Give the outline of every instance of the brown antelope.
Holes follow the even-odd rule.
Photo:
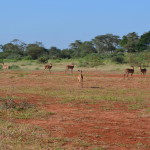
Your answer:
[[[9,65],[4,65],[4,63],[2,63],[2,66],[4,70],[9,69]]]
[[[83,77],[82,70],[77,70],[81,73],[77,76],[79,87],[81,84],[82,89],[83,87]]]
[[[45,69],[46,69],[50,70],[48,71],[51,72],[52,64],[50,62],[50,65],[45,65]]]
[[[133,69],[129,68],[125,69],[124,80],[126,75],[127,78],[129,74],[131,74],[131,78],[134,72],[134,66],[131,66],[132,68]]]
[[[67,65],[66,67],[66,71],[64,72],[67,72],[70,68],[71,72],[72,73],[73,73],[74,65],[74,64],[70,65]]]
[[[139,68],[141,72],[141,75],[142,73],[144,77],[145,76],[147,71],[147,69],[145,68],[142,69],[140,65]]]

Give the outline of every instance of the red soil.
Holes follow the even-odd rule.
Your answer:
[[[16,120],[17,123],[25,123],[33,125],[37,125],[42,127],[51,132],[53,137],[61,137],[72,139],[79,139],[87,142],[98,147],[102,147],[106,149],[115,150],[124,150],[129,149],[134,150],[139,149],[146,150],[150,149],[150,115],[144,115],[141,110],[129,110],[126,108],[126,104],[122,104],[115,101],[112,105],[114,106],[112,110],[105,111],[101,109],[101,105],[108,104],[108,102],[102,102],[102,104],[89,104],[85,103],[79,104],[60,104],[56,102],[56,103],[49,104],[40,106],[51,112],[55,112],[55,115],[52,115],[49,119],[45,120],[35,120],[31,119],[21,120]],[[112,86],[120,88],[120,87],[131,88],[129,87],[144,88],[149,88],[149,84],[145,85],[141,85],[140,82],[136,82],[134,79],[130,85],[125,83],[131,80],[123,80],[121,75],[105,74],[101,75],[102,78],[109,77],[107,82],[102,81],[100,86],[105,87]],[[29,95],[26,94],[25,97],[29,97],[29,101],[35,103],[39,104],[41,97],[33,94]],[[27,75],[29,76],[38,76],[43,73],[35,72],[33,73]],[[116,82],[111,83],[111,78],[119,78]],[[92,150],[92,146],[85,146],[84,148],[88,150]],[[94,73],[91,77],[98,77],[100,76]],[[134,75],[134,78],[138,78],[140,75]],[[63,73],[61,73],[62,76],[68,76]],[[61,74],[56,73],[55,72],[55,76],[59,75]],[[22,82],[27,83],[26,79]],[[91,78],[86,80],[88,81],[92,80]],[[119,82],[122,81],[122,84]],[[52,100],[55,101],[55,99]],[[73,147],[70,148],[73,149]]]

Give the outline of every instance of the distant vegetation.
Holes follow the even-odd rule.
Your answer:
[[[134,65],[149,66],[150,62],[150,31],[149,31],[140,36],[139,37],[137,33],[133,32],[123,36],[124,37],[120,37],[116,35],[110,34],[103,35],[99,35],[95,37],[90,41],[85,41],[83,42],[77,39],[74,43],[70,43],[69,48],[67,49],[59,49],[56,47],[51,47],[48,49],[43,46],[42,42],[36,42],[31,44],[27,44],[17,39],[15,39],[12,41],[3,45],[0,45],[0,63],[5,62],[6,58],[8,60],[18,61],[23,60],[37,60],[38,63],[47,63],[49,59],[53,60],[70,59],[79,59],[79,65],[83,67],[86,66],[84,67],[91,66],[89,67],[100,65],[106,60],[108,60],[115,63],[121,64],[128,63]]]

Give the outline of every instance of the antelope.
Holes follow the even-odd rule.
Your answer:
[[[9,69],[9,65],[4,65],[4,63],[2,63],[3,69],[6,69],[4,70]]]
[[[125,69],[124,80],[126,75],[127,78],[129,74],[131,74],[131,78],[134,72],[134,66],[131,66],[132,68],[133,69],[129,68]]]
[[[140,65],[139,68],[141,72],[141,75],[142,73],[144,77],[145,76],[147,71],[147,69],[145,68],[142,69]]]
[[[51,72],[52,64],[50,62],[50,65],[45,65],[45,69],[46,69],[50,70],[48,71]]]
[[[83,87],[83,77],[82,70],[78,70],[80,73],[77,77],[79,85],[81,85],[82,89]]]
[[[73,73],[74,65],[74,64],[70,65],[67,65],[66,67],[66,71],[64,72],[67,72],[70,68],[71,72],[72,73]]]

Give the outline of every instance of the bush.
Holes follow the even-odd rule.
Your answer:
[[[20,69],[20,67],[16,65],[13,65],[9,66],[9,69]]]
[[[37,61],[39,63],[45,63],[43,64],[48,63],[48,57],[39,57]]]
[[[79,60],[79,62],[78,66],[81,67],[88,67],[89,65],[89,63],[85,61],[81,60]]]
[[[32,57],[30,56],[25,56],[24,55],[23,60],[32,60]]]
[[[8,56],[7,55],[7,59],[12,59],[18,61],[22,59],[22,56],[18,54],[12,54]]]
[[[79,61],[79,67],[95,67],[101,65],[103,65],[103,61],[102,61],[101,57],[96,54],[90,54],[86,56],[85,55],[84,59]]]
[[[112,59],[112,61],[117,63],[120,64],[126,63],[125,58],[122,56],[114,56]]]

